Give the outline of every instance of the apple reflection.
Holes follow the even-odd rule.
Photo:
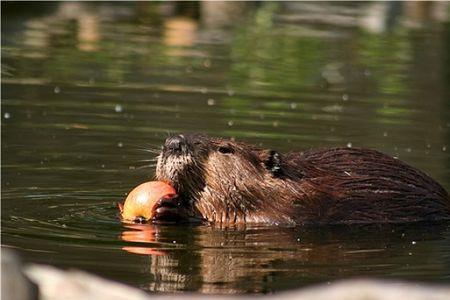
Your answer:
[[[126,242],[145,243],[152,243],[156,242],[158,231],[158,227],[153,225],[147,224],[128,224],[123,226],[129,230],[124,230],[121,235],[121,239]],[[165,251],[158,250],[152,247],[138,246],[125,246],[121,249],[133,254],[150,255],[159,255],[157,256],[167,255]]]

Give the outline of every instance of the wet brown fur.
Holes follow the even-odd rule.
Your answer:
[[[253,223],[290,224],[381,223],[398,223],[420,221],[432,221],[450,219],[450,201],[447,192],[435,181],[424,173],[398,160],[374,150],[351,148],[340,148],[282,154],[229,140],[199,135],[182,135],[183,151],[176,155],[164,148],[158,158],[157,171],[157,179],[170,181],[178,191],[189,214],[215,223],[228,224]]]

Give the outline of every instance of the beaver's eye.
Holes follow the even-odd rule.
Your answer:
[[[227,146],[220,146],[218,149],[219,152],[223,154],[229,154],[234,153],[234,150],[231,148]]]

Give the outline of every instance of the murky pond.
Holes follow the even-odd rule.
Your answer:
[[[422,6],[412,3],[239,3],[217,4],[207,3],[74,3],[20,4],[2,2],[2,121],[1,166],[2,246],[16,249],[26,261],[85,270],[151,291],[198,291],[203,293],[272,292],[356,276],[450,283],[450,225],[356,226],[311,228],[180,226],[124,225],[119,222],[117,204],[134,186],[153,177],[155,154],[144,150],[158,148],[169,134],[189,131],[229,137],[282,151],[339,146],[374,148],[397,157],[427,172],[450,190],[450,23],[444,13],[450,10],[447,2]]]

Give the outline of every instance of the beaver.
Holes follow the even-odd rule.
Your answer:
[[[378,151],[360,148],[339,148],[282,153],[227,139],[210,137],[202,134],[182,134],[168,137],[157,159],[156,179],[170,182],[178,192],[179,216],[186,216],[225,225],[256,223],[293,225],[310,224],[396,223],[446,220],[450,220],[450,200],[447,192],[441,185],[424,173],[405,163]]]

